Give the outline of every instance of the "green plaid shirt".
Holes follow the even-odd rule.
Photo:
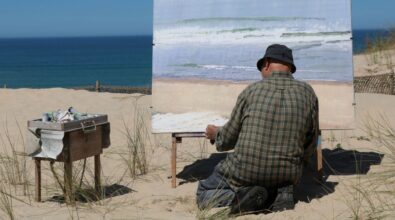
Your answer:
[[[271,76],[264,80],[251,84],[239,95],[236,105],[233,110],[230,119],[219,131],[216,137],[216,146],[218,151],[225,151],[234,149],[234,153],[230,153],[227,157],[219,166],[219,172],[226,176],[231,184],[235,186],[257,185],[269,187],[289,183],[297,183],[302,173],[303,160],[308,160],[316,148],[318,133],[318,100],[313,90],[309,84],[295,80],[290,73],[280,72],[274,72]]]

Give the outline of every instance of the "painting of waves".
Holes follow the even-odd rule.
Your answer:
[[[247,84],[261,80],[261,76],[256,67],[256,61],[263,56],[267,46],[275,43],[284,44],[292,49],[297,70],[293,77],[312,83],[317,82],[352,86],[353,75],[352,59],[351,4],[350,0],[303,0],[299,1],[285,0],[276,1],[262,0],[192,0],[188,1],[178,0],[156,0],[154,6],[153,94],[155,115],[166,113],[187,113],[193,110],[208,112],[219,112],[215,104],[210,104],[203,102],[193,108],[184,108],[184,105],[191,105],[179,97],[187,94],[181,90],[177,97],[172,98],[163,94],[167,92],[165,83],[172,82],[172,86],[188,82],[195,84],[213,84],[224,83],[229,87],[234,84]],[[178,108],[172,110],[163,107],[166,98]],[[352,88],[345,91],[350,97],[354,94]],[[221,97],[212,97],[217,103],[221,103]],[[347,105],[351,109],[352,100],[346,99]],[[188,89],[194,88],[191,84]],[[200,90],[195,90],[201,95]],[[153,125],[157,124],[154,119]]]
[[[265,10],[258,9],[270,5],[269,1],[260,0],[256,1],[247,0],[243,2],[251,7],[243,13],[235,7],[234,11],[230,10],[226,16],[217,16],[222,13],[210,13],[203,11],[195,16],[193,12],[189,13],[187,4],[176,4],[176,1],[156,1],[157,9],[155,15],[155,28],[154,32],[155,54],[156,59],[154,63],[154,77],[199,78],[216,79],[238,81],[250,81],[259,79],[255,66],[257,58],[263,56],[264,50],[268,45],[275,43],[285,44],[293,49],[295,60],[298,70],[297,78],[307,80],[352,81],[352,63],[351,59],[352,51],[350,13],[350,1],[332,1],[332,11],[330,7],[321,9],[317,6],[310,9],[315,13],[308,14],[309,9],[301,10],[307,7],[317,5],[314,1],[298,1],[298,8],[287,8],[296,4],[290,1],[276,1],[278,5],[268,12],[272,16],[265,16]],[[194,2],[211,5],[241,5],[240,1],[187,1],[191,7],[195,8]],[[165,10],[159,10],[160,7],[174,8],[174,10],[188,12],[182,15],[172,15]],[[297,16],[289,16],[279,12],[287,10],[296,10]],[[340,12],[342,16],[334,17]],[[198,10],[204,6],[196,6]],[[218,6],[218,10],[225,10]],[[324,13],[316,13],[324,10]],[[257,13],[260,16],[252,16]]]

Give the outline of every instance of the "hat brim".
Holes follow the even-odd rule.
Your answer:
[[[263,66],[264,60],[264,59],[265,58],[262,58],[258,60],[257,64],[257,68],[260,72]]]
[[[279,60],[282,60],[275,57],[271,57],[267,56],[267,57],[264,57],[258,60],[257,64],[257,68],[261,73],[262,66],[263,68],[264,60],[266,58],[271,58]],[[295,73],[296,71],[296,67],[293,63],[287,62],[286,62],[287,64],[291,65],[291,73]]]

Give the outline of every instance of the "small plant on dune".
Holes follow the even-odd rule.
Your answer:
[[[229,207],[221,208],[215,208],[221,201],[218,200],[216,195],[215,193],[212,197],[208,198],[207,199],[205,207],[202,209],[200,209],[198,208],[196,216],[197,219],[208,219],[212,220],[221,219],[229,219],[230,208]],[[217,191],[218,193],[220,192],[218,191]]]
[[[149,143],[150,139],[149,135],[149,131],[146,125],[146,112],[141,109],[138,104],[138,100],[143,96],[138,96],[140,97],[135,98],[134,103],[133,116],[133,120],[131,125],[127,124],[124,120],[124,133],[126,137],[127,142],[126,146],[127,150],[125,154],[120,154],[124,162],[126,163],[128,171],[131,177],[134,178],[139,175],[145,175],[148,171],[148,165],[147,150]]]
[[[19,136],[16,138],[12,137],[8,129],[7,120],[0,136],[0,141],[1,145],[0,154],[0,162],[4,169],[3,178],[6,182],[14,187],[14,190],[16,193],[18,185],[23,187],[23,195],[25,196],[30,195],[29,180],[26,163],[26,156],[21,152],[17,152],[17,145],[22,144],[24,150],[25,146],[23,139],[23,136],[20,127],[18,123],[17,124],[19,131]]]
[[[389,70],[393,68],[392,56],[392,52],[391,50],[395,48],[395,30],[389,30],[388,32],[388,36],[384,37],[377,36],[371,40],[367,40],[367,47],[365,52],[368,65],[385,65]]]
[[[367,117],[367,120],[365,122],[365,130],[369,137],[371,139],[380,145],[386,158],[388,162],[383,165],[384,170],[380,173],[380,177],[382,177],[384,181],[395,185],[395,171],[394,173],[395,167],[395,129],[389,122],[386,116],[381,115],[379,120],[374,120],[370,117]],[[395,191],[393,191],[394,195],[395,197]]]
[[[15,219],[15,216],[13,206],[13,200],[12,191],[7,183],[4,183],[2,180],[0,183],[0,210],[3,211],[6,216],[10,219]],[[3,168],[1,168],[0,173],[2,176],[5,171],[4,172]]]
[[[8,129],[7,120],[3,128],[3,132],[0,133],[0,177],[1,175],[0,184],[0,209],[11,219],[15,219],[15,214],[13,208],[13,201],[18,201],[26,204],[30,204],[30,185],[29,180],[26,164],[26,157],[22,153],[17,151],[17,146],[21,144],[25,147],[23,140],[23,136],[19,125],[17,122],[17,126],[19,130],[19,136],[16,138],[11,135]],[[20,186],[22,189],[23,195],[28,197],[29,203],[27,203],[21,199],[17,197],[20,190]]]
[[[384,154],[386,161],[381,164],[380,170],[370,173],[366,178],[362,178],[361,175],[358,175],[356,181],[351,187],[350,192],[352,195],[352,201],[346,201],[351,211],[353,219],[390,219],[395,217],[395,171],[395,130],[389,123],[385,116],[381,116],[380,120],[375,120],[369,115],[364,122],[364,130],[367,134],[370,140],[379,145],[378,151]]]

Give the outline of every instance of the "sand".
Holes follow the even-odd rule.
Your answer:
[[[119,184],[132,190],[131,192],[92,203],[77,203],[77,209],[47,200],[61,191],[56,185],[47,163],[43,163],[43,191],[42,195],[44,202],[38,203],[22,195],[20,186],[15,194],[17,199],[13,199],[13,209],[17,219],[133,219],[194,219],[203,215],[195,206],[196,181],[184,181],[180,177],[177,182],[184,182],[175,189],[171,188],[169,177],[170,169],[170,151],[171,139],[169,134],[150,135],[146,145],[148,164],[148,173],[133,179],[124,173],[128,166],[121,158],[127,155],[126,146],[125,126],[132,130],[136,115],[145,120],[145,128],[150,129],[151,108],[152,96],[100,93],[56,88],[54,89],[0,89],[0,130],[1,138],[0,145],[3,150],[7,145],[5,138],[6,131],[19,151],[23,151],[23,142],[26,138],[26,124],[28,120],[39,118],[43,112],[59,109],[66,109],[71,106],[82,112],[108,114],[111,125],[111,147],[105,150],[102,159],[103,172],[102,177],[104,185]],[[379,171],[389,161],[385,157],[381,164],[373,165],[369,163],[370,170],[366,176],[346,171],[355,164],[352,155],[383,150],[371,140],[367,139],[363,129],[368,114],[377,119],[379,114],[387,116],[387,121],[394,126],[395,118],[393,111],[395,107],[395,96],[375,94],[355,94],[355,131],[324,131],[323,136],[324,155],[331,159],[329,163],[344,172],[336,174],[332,173],[328,176],[324,185],[313,183],[309,183],[298,189],[299,200],[294,210],[264,215],[247,215],[238,219],[346,219],[353,217],[352,209],[361,205],[355,199],[356,194],[352,187],[364,180],[372,173]],[[207,85],[184,82],[176,86],[190,88],[187,92],[192,104],[187,108],[194,109],[193,100],[203,101],[209,105],[218,105],[225,115],[230,113],[226,111],[234,105],[235,100],[226,98],[238,94],[246,85],[234,85],[231,89],[228,84]],[[184,140],[178,151],[178,172],[183,176],[197,170],[206,174],[210,172],[206,163],[221,154],[213,154],[210,160],[204,159],[216,152],[213,146],[201,139]],[[322,111],[322,118],[327,114],[348,109],[350,106],[338,106],[338,98],[346,98],[348,103],[353,103],[353,97],[342,97],[352,89],[347,85],[337,85],[337,90],[330,90],[327,84],[313,85],[318,94],[327,94],[328,109]],[[34,172],[32,160],[27,158],[28,171],[32,195],[34,183]],[[232,94],[224,97],[220,104],[212,101],[210,94],[215,93],[219,95]],[[171,103],[163,104],[166,110],[180,110]],[[339,147],[345,149],[344,154],[338,154]],[[350,119],[336,118],[349,124]],[[88,171],[84,180],[92,179]],[[1,218],[7,219],[4,213],[0,210]],[[168,90],[170,96],[174,94],[174,90]],[[88,162],[88,166],[92,171],[92,163]],[[166,87],[164,82],[158,86]],[[19,133],[18,124],[23,133]],[[124,176],[124,180],[118,180]]]
[[[212,118],[229,118],[238,96],[249,84],[243,83],[236,83],[220,81],[194,80],[179,80],[157,79],[153,81],[153,108],[154,112],[165,113],[181,114],[189,112],[211,112],[217,116]],[[355,127],[354,122],[354,95],[352,83],[323,82],[309,82],[315,91],[319,99],[320,119],[320,129],[351,129]],[[200,126],[189,125],[194,122],[192,121],[184,127],[184,131],[199,131],[197,130],[189,130],[193,127],[198,127]],[[160,126],[156,126],[154,131],[164,132],[168,131]],[[207,119],[197,117],[196,122]],[[173,118],[167,120],[174,123],[174,115]],[[153,126],[160,122],[154,121]],[[182,94],[178,93],[182,90]],[[172,124],[167,125],[172,127]],[[181,130],[183,129],[176,127]]]
[[[355,55],[353,59],[354,61],[354,76],[367,76],[384,74],[391,73],[389,72],[394,71],[394,67],[392,65],[392,70],[390,66],[395,63],[395,50],[385,50],[380,52],[372,53],[366,53]]]

